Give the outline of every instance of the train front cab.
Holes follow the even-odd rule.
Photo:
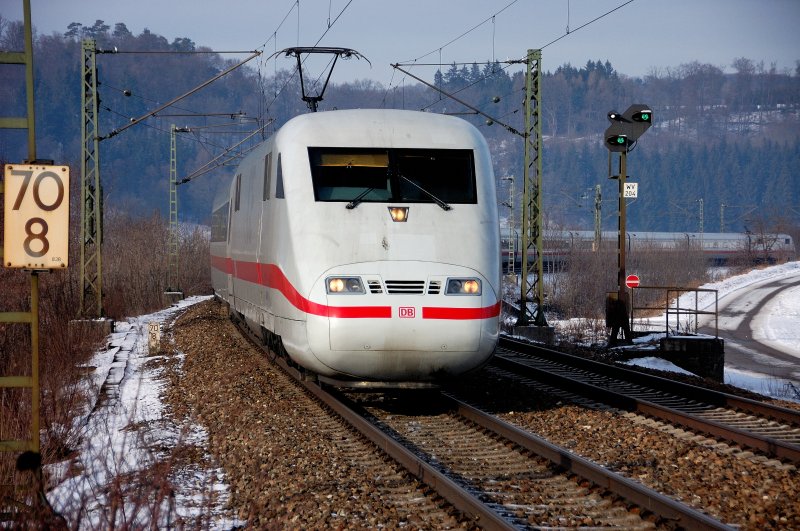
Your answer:
[[[287,223],[294,240],[304,242],[303,249],[285,247],[279,254],[286,261],[288,277],[299,279],[298,292],[307,293],[305,333],[307,345],[285,343],[288,351],[306,366],[322,374],[339,374],[355,378],[395,380],[430,380],[462,373],[483,364],[494,351],[499,331],[499,235],[493,177],[488,151],[480,138],[469,136],[468,141],[451,142],[448,148],[385,147],[365,148],[321,148],[316,146],[283,152]],[[449,290],[458,283],[479,287],[475,292],[458,294]],[[294,202],[309,195],[315,200],[311,205]],[[298,330],[300,322],[284,323]],[[335,291],[352,285],[353,291]]]

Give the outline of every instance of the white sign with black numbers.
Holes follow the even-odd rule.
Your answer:
[[[149,351],[151,355],[155,355],[159,350],[161,334],[161,323],[157,322],[148,322],[148,345]]]
[[[6,164],[4,174],[4,225],[3,266],[11,268],[42,269],[59,269],[68,267],[69,215],[69,168],[65,166]]]
[[[638,198],[638,183],[630,182],[625,182],[624,185],[623,197],[628,198]]]

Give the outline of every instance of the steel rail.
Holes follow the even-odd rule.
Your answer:
[[[621,476],[534,435],[479,410],[447,394],[443,394],[460,416],[505,439],[548,460],[556,465],[620,496],[634,504],[686,529],[728,530],[732,528],[713,518],[644,486]],[[285,358],[278,356],[269,359],[312,395],[414,476],[432,488],[456,508],[474,520],[480,527],[490,530],[514,530],[519,528],[417,455],[324,389],[314,377],[310,379],[306,374],[289,364]],[[248,328],[237,322],[237,326],[250,341],[260,348],[267,349]]]
[[[800,448],[796,445],[706,419],[627,394],[584,382],[496,355],[492,362],[516,372],[572,390],[585,396],[604,401],[615,407],[629,411],[635,411],[745,446],[758,450],[768,455],[800,464]],[[674,393],[683,398],[706,401],[711,405],[743,410],[750,413],[779,419],[797,426],[800,420],[798,412],[785,408],[773,408],[766,404],[677,382],[584,359],[526,343],[501,338],[501,345],[511,351],[540,357],[565,366],[593,372],[608,377],[634,383],[639,386],[648,386],[655,390]]]
[[[270,362],[276,365],[326,407],[338,415],[358,432],[369,440],[413,475],[429,486],[461,512],[467,515],[483,528],[489,530],[511,531],[517,528],[484,503],[407,449],[402,444],[383,432],[329,393],[325,391],[315,378],[309,379],[307,375],[289,364],[286,359],[280,356],[272,356],[267,347],[247,326],[238,319],[234,319],[234,324],[254,346],[265,351]]]
[[[282,357],[277,357],[274,361],[318,400],[348,423],[356,430],[417,478],[431,487],[456,508],[467,515],[483,528],[490,530],[510,530],[517,529],[515,526],[473,495],[416,455],[390,436],[382,431],[328,392],[314,381],[306,379],[300,371],[290,366]]]
[[[650,386],[666,392],[671,392],[681,396],[688,396],[714,405],[736,409],[756,415],[764,416],[800,427],[800,413],[795,410],[728,394],[669,379],[595,361],[555,350],[501,336],[499,346],[524,353],[533,353],[537,356],[561,363],[568,363],[573,366],[611,377]]]
[[[461,416],[487,430],[491,431],[523,448],[549,460],[556,465],[620,496],[632,503],[674,523],[681,528],[690,529],[732,529],[720,521],[634,481],[608,470],[601,466],[574,454],[533,434],[475,408],[451,395],[445,395],[453,402],[453,406]]]

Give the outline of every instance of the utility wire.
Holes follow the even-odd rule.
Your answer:
[[[419,60],[429,56],[438,51],[439,55],[439,65],[440,71],[442,66],[441,55],[442,49],[459,40],[473,31],[490,21],[492,22],[493,30],[492,54],[494,58],[494,45],[495,17],[505,11],[519,1],[514,0],[501,9],[452,40],[441,46],[433,50],[414,59],[399,62],[397,65],[410,66],[413,64],[418,65]],[[389,92],[392,88],[391,80],[384,95],[382,104],[384,105]],[[431,64],[427,66],[437,66]],[[429,108],[432,104],[424,108]],[[392,80],[395,79],[393,75]]]
[[[628,1],[601,15],[592,20],[587,22],[575,29],[570,31],[567,25],[567,30],[564,34],[550,42],[539,48],[539,49],[543,49],[587,26],[603,18],[612,13],[633,2],[635,0],[628,0]]]
[[[228,149],[224,146],[213,142],[196,134],[193,138],[183,137],[199,144],[210,154],[208,146],[218,149]],[[171,134],[170,130],[156,125],[152,125],[146,122],[142,122],[142,125],[160,133]],[[118,116],[127,120],[134,119],[107,106],[103,106],[101,109],[110,113]],[[239,124],[233,123],[203,126],[193,126],[189,128],[193,130],[202,128],[223,127],[227,127]],[[227,131],[218,133],[230,135],[237,134],[251,134],[253,131]],[[161,115],[157,115],[153,117],[163,118],[167,116]],[[194,114],[188,116],[198,116]],[[226,117],[230,114],[224,114]]]
[[[101,140],[110,138],[150,117],[167,107],[200,90],[254,58],[262,53],[255,50],[249,57],[224,71],[184,94],[164,104],[155,110],[151,111],[140,117],[133,120],[123,127],[114,130],[104,137],[101,137]]]
[[[122,89],[109,84],[106,82],[98,82],[98,85],[112,89],[128,97],[132,97],[156,105],[160,105],[161,101],[154,100],[130,91],[129,89]],[[204,113],[176,105],[173,105],[171,108],[188,113],[184,116],[208,116],[208,113]],[[163,117],[167,115],[155,113],[153,117]],[[238,114],[236,113],[220,113],[220,115],[228,116],[232,114]],[[134,119],[128,116],[127,119]]]
[[[445,44],[434,49],[429,52],[416,58],[400,62],[396,64],[414,63],[421,59],[427,57],[457,41],[488,22],[493,21],[496,16],[500,14],[519,1],[520,0],[514,0],[486,19],[482,21]]]
[[[515,0],[491,17],[483,21],[441,47],[433,50],[415,59],[405,61],[392,65],[395,69],[399,70],[432,88],[440,93],[445,95],[485,116],[488,116],[469,105],[458,99],[453,97],[453,95],[469,88],[495,75],[494,72],[489,75],[482,77],[469,85],[458,90],[451,94],[425,82],[402,69],[400,66],[437,66],[429,63],[423,64],[417,63],[418,60],[428,56],[456,41],[476,29],[491,19],[494,25],[494,16],[507,9],[517,1]],[[563,35],[544,45],[539,48],[540,50],[545,48],[571,34],[603,18],[633,2],[635,0],[628,0],[605,13],[585,23],[574,30],[570,30],[569,25],[569,5],[568,8],[568,18],[566,31]],[[503,70],[507,69],[512,64],[527,62],[527,58],[522,58],[517,60],[511,61]],[[384,104],[389,90],[391,89],[391,82],[384,96]],[[423,108],[422,110],[428,109],[439,102],[435,102]],[[513,129],[500,122],[493,120],[510,130]],[[461,65],[474,64],[479,63],[452,63]],[[439,65],[441,69],[441,59]]]
[[[290,81],[298,71],[300,67],[295,66],[290,76],[287,77],[280,89],[276,92],[272,101],[267,105],[266,110],[268,111],[277,100]],[[314,48],[318,45],[328,32],[352,3],[353,0],[350,0],[339,13],[315,43]],[[273,53],[273,58],[277,59],[277,55]],[[305,62],[306,59],[302,60],[301,64]]]
[[[293,0],[291,6],[289,10],[275,29],[269,39],[256,49],[265,48],[268,43],[273,39],[277,39],[277,33],[286,21],[296,6],[299,11],[299,0]]]
[[[513,127],[498,120],[475,107],[436,87],[416,76],[402,69],[398,64],[393,65],[393,67],[399,70],[408,76],[411,77],[433,89],[441,92],[452,99],[470,109],[476,113],[500,125],[513,134],[515,134],[524,138],[527,138],[527,134],[519,131]]]
[[[186,183],[197,177],[231,161],[237,157],[235,156],[227,159],[218,165],[211,168],[206,168],[225,155],[259,132],[263,132],[266,127],[272,124],[273,120],[271,119],[262,126],[237,144],[228,149],[223,153],[208,163],[202,168],[196,171],[182,180],[179,184]],[[287,20],[291,13],[296,7],[298,12],[298,40],[299,38],[299,24],[300,4],[299,0],[295,0],[291,7],[269,39],[258,48],[265,48],[269,41],[275,38],[277,48],[277,32]],[[333,20],[328,22],[327,27],[315,44],[318,45],[328,32],[344,13],[352,3],[353,0],[350,0]],[[289,80],[294,77],[294,73],[299,69],[296,65],[294,70],[275,94],[272,100],[263,111],[268,112],[288,84]],[[254,148],[250,148],[242,154],[246,153]],[[273,59],[277,61],[277,57],[273,56]],[[263,115],[258,118],[263,120]]]
[[[252,53],[252,50],[227,51],[205,50],[153,50],[149,51],[145,50],[119,50],[115,48],[112,50],[97,50],[96,53],[101,54],[116,54],[120,55],[125,54],[135,54],[139,55],[150,54],[187,55],[196,54],[239,54]]]
[[[235,154],[216,166],[212,166],[216,161],[226,156],[245,142],[265,128],[272,122],[266,123],[236,144],[232,146],[216,157],[194,172],[177,183],[178,185],[190,182],[191,180],[231,161],[248,153],[257,147],[257,145],[252,146],[240,153]]]

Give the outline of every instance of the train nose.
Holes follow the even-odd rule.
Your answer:
[[[364,287],[363,293],[344,295],[327,291],[325,300],[329,309],[326,315],[308,316],[307,329],[310,349],[318,360],[335,371],[355,376],[377,372],[392,378],[428,378],[435,374],[457,374],[481,364],[493,351],[498,335],[499,304],[491,284],[473,270],[428,264],[406,264],[404,278],[396,272],[362,273],[357,275]],[[420,272],[433,269],[434,274],[409,276],[415,269]],[[323,281],[341,273],[337,271],[324,277]]]

